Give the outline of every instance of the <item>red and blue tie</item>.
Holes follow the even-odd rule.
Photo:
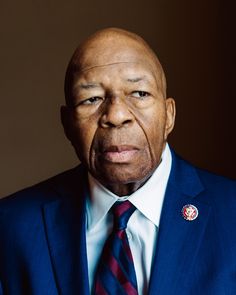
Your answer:
[[[113,213],[114,219],[113,231],[106,241],[101,257],[95,279],[94,290],[94,295],[138,295],[136,277],[132,255],[129,245],[127,235],[125,230],[130,217],[136,208],[128,201],[116,202],[111,209]]]

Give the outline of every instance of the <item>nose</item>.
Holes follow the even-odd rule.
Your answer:
[[[114,127],[120,128],[120,127],[131,124],[132,123],[134,119],[133,115],[129,109],[125,102],[118,98],[112,98],[107,101],[107,102],[100,120],[101,125],[103,128]]]

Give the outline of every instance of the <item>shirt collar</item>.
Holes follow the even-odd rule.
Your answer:
[[[167,143],[162,155],[161,162],[152,175],[144,185],[132,194],[128,196],[123,197],[119,197],[111,192],[100,183],[89,173],[88,177],[89,181],[90,197],[87,201],[87,229],[90,230],[99,222],[106,217],[108,212],[114,203],[118,200],[124,200],[128,199],[142,214],[157,226],[159,226],[160,216],[165,193],[168,180],[171,168],[172,159],[170,149]]]

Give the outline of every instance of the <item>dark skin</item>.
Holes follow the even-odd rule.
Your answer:
[[[173,130],[175,115],[175,104],[173,98],[166,98],[166,86],[164,73],[159,61],[153,52],[143,39],[132,33],[123,30],[110,28],[97,32],[87,40],[76,50],[68,67],[65,90],[67,106],[63,106],[61,110],[62,120],[66,135],[73,145],[80,160],[94,177],[112,192],[119,196],[129,195],[135,191],[144,184],[158,166],[168,135]]]

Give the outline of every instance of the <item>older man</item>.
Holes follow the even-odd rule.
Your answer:
[[[154,53],[142,38],[125,30],[111,28],[97,32],[77,48],[68,66],[65,82],[66,105],[60,111],[66,135],[71,142],[82,164],[74,169],[1,200],[0,207],[0,294],[20,295],[31,294],[61,294],[65,295],[82,294],[152,294],[164,295],[179,294],[210,294],[219,295],[236,293],[236,236],[233,232],[236,225],[236,183],[197,169],[175,155],[166,143],[168,135],[174,127],[175,105],[173,98],[166,98],[166,84],[164,72],[159,61]]]

